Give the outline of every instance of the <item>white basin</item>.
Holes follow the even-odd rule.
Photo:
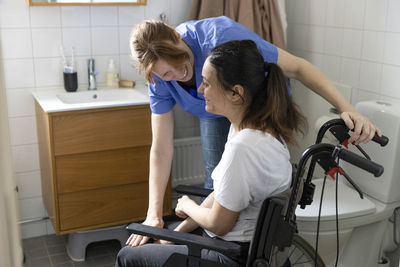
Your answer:
[[[139,98],[143,97],[143,95],[133,89],[116,89],[114,90],[103,90],[85,91],[69,93],[61,93],[56,95],[59,100],[66,104],[77,104],[99,102],[123,102],[127,101],[136,100]]]
[[[57,112],[77,110],[113,107],[133,105],[140,105],[149,104],[149,98],[146,85],[138,83],[134,89],[102,89],[90,91],[66,92],[63,90],[54,90],[38,91],[33,93],[35,98],[45,112]]]

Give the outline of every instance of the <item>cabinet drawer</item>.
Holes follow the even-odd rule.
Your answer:
[[[60,155],[89,152],[115,149],[127,147],[143,146],[151,144],[151,113],[147,105],[139,107],[127,109],[121,109],[92,112],[79,112],[62,115],[53,116],[52,120],[53,122],[54,150],[55,156]]]
[[[148,204],[148,183],[139,183],[137,184],[124,185],[115,187],[91,190],[72,193],[68,193],[59,195],[60,223],[60,231],[66,231],[73,229],[94,227],[97,225],[123,221],[127,222],[145,218]]]
[[[57,156],[56,161],[57,187],[58,193],[62,193],[73,192],[92,189],[141,182],[147,182],[149,174],[149,160],[150,146],[94,152],[80,154]]]

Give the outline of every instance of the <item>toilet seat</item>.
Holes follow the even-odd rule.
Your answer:
[[[361,199],[357,191],[345,184],[339,180],[338,185],[338,206],[339,228],[342,229],[348,229],[382,220],[390,217],[393,212],[394,207],[389,207],[390,205],[384,204],[364,194],[364,199]],[[311,232],[316,231],[319,208],[323,178],[319,179],[314,179],[313,182],[316,186],[312,204],[303,209],[297,206],[296,213],[296,219],[299,230]],[[328,177],[326,181],[324,194],[323,198],[320,222],[320,231],[336,231],[335,206],[335,191],[336,181],[335,181]],[[343,179],[343,177],[339,177],[339,179]]]
[[[340,220],[370,214],[376,212],[376,205],[364,195],[364,199],[361,199],[357,191],[354,190],[343,183],[339,181],[338,186],[338,216]],[[335,191],[336,183],[337,182],[328,177],[326,180],[325,188],[323,198],[321,216],[320,221],[326,221],[335,220],[336,216]],[[323,183],[323,179],[316,179],[312,181],[316,187],[312,204],[304,209],[297,208],[296,212],[297,220],[304,221],[316,221],[318,217],[321,193]]]

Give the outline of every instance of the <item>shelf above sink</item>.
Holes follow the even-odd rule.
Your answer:
[[[106,88],[90,91],[66,92],[62,90],[58,90],[38,91],[33,93],[34,97],[46,113],[66,111],[86,109],[100,108],[133,105],[149,104],[149,99],[146,85],[137,84],[134,89],[108,89]]]

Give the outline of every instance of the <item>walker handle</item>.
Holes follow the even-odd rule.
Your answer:
[[[352,152],[345,149],[341,149],[338,154],[338,157],[349,163],[358,167],[368,172],[373,174],[375,177],[379,177],[383,174],[384,170],[383,166],[380,165],[370,160],[364,158]]]
[[[373,141],[379,144],[383,147],[387,145],[389,140],[388,137],[383,135],[380,138],[376,133],[372,139],[372,141]]]

